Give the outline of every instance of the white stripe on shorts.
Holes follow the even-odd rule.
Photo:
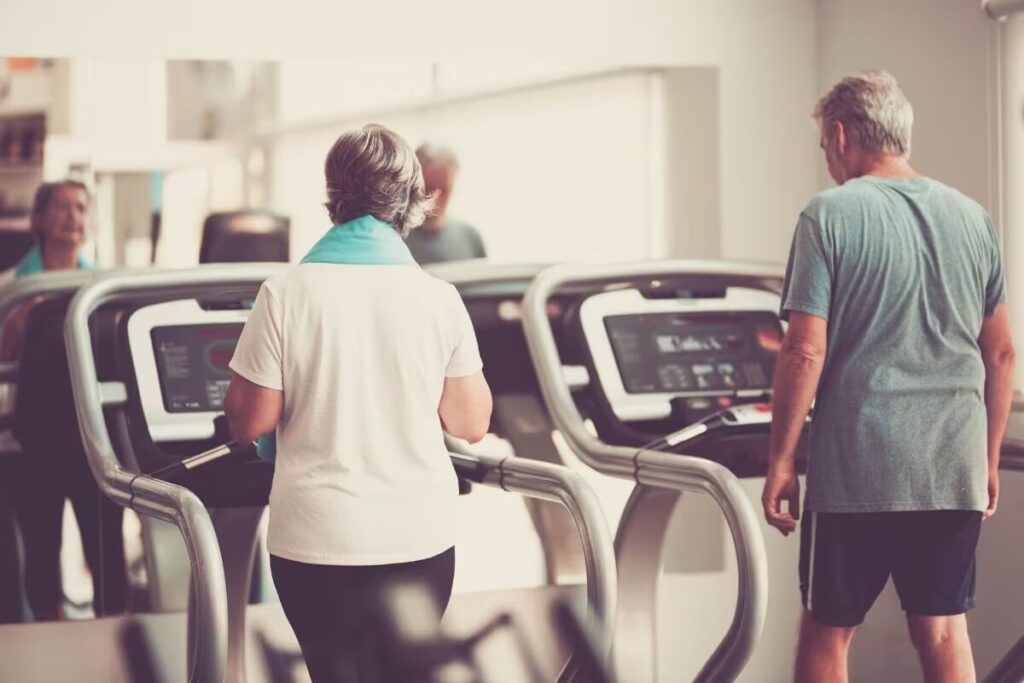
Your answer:
[[[810,522],[810,532],[811,536],[809,546],[809,564],[807,594],[807,607],[808,611],[813,611],[812,597],[813,593],[814,559],[816,532],[816,513],[810,512],[811,517]]]

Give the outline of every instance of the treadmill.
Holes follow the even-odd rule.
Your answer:
[[[558,434],[586,464],[594,464],[574,443],[575,436],[548,396],[549,384],[557,385],[568,397],[580,432],[601,431],[613,425],[601,417],[610,409],[595,402],[602,381],[592,360],[580,324],[581,317],[607,289],[627,289],[628,284],[585,278],[566,280],[539,298],[532,294],[548,272],[545,266],[469,263],[432,266],[430,272],[453,283],[460,291],[476,329],[488,379],[496,398],[493,430],[510,441],[518,454],[527,457],[538,451],[553,462],[574,465],[575,457],[558,443]],[[616,671],[629,680],[648,681],[656,679],[654,640],[662,541],[680,490],[696,490],[712,494],[712,514],[719,525],[724,516],[736,541],[737,603],[732,622],[720,626],[724,634],[698,676],[698,680],[727,680],[736,677],[750,656],[764,620],[767,598],[767,574],[758,517],[729,469],[692,458],[670,458],[653,453],[641,462],[636,459],[642,445],[663,435],[652,428],[649,433],[635,434],[630,446],[616,448],[598,469],[624,480],[645,483],[635,493],[623,518],[634,531],[624,536],[621,525],[619,539],[627,538],[632,545],[618,553],[621,609],[616,631]],[[546,516],[533,511],[539,535],[547,540],[549,580],[558,581],[571,576],[573,558],[557,540],[564,536],[557,513]],[[557,362],[547,368],[537,363],[533,338],[539,328]],[[703,520],[683,520],[686,532],[702,533]],[[607,515],[614,520],[615,500],[602,501]],[[687,647],[674,649],[688,653],[693,646],[684,637]],[[591,273],[607,274],[603,267],[593,267]],[[674,671],[663,680],[681,680]],[[647,426],[655,424],[657,414],[647,418]],[[720,632],[704,628],[705,633],[720,637]],[[571,270],[572,266],[557,266],[554,271]],[[543,444],[542,450],[524,445]],[[709,418],[713,410],[700,413]],[[685,550],[692,555],[688,539]]]
[[[555,266],[539,273],[525,294],[523,319],[526,337],[550,416],[573,452],[592,469],[636,483],[616,531],[620,585],[620,619],[616,629],[615,658],[617,669],[634,671],[638,681],[681,680],[690,673],[664,667],[665,652],[658,639],[660,608],[672,610],[657,589],[677,572],[722,576],[704,589],[737,595],[732,619],[716,646],[710,628],[701,624],[718,608],[706,598],[696,612],[677,624],[678,631],[707,644],[684,656],[697,681],[736,680],[751,660],[768,614],[768,555],[760,513],[744,480],[764,475],[770,407],[770,384],[782,331],[777,312],[781,275],[775,268],[746,264],[663,261],[633,264]],[[700,512],[674,521],[683,492],[710,497]],[[549,318],[550,302],[569,292],[578,292],[572,310],[556,325]],[[576,357],[564,358],[555,334],[575,341]],[[699,666],[704,646],[711,650],[710,658]],[[727,557],[729,536],[735,560]],[[587,381],[571,382],[573,376],[585,376]],[[567,366],[582,364],[582,372]]]
[[[673,609],[663,595],[660,601],[652,586],[681,578],[675,585],[700,586],[706,594],[729,596],[732,568],[688,556],[689,566],[674,566],[687,551],[683,522],[708,525],[711,531],[692,546],[714,559],[720,521],[703,516],[679,493],[653,490],[661,463],[695,457],[726,469],[753,508],[757,508],[766,471],[771,408],[770,383],[783,328],[777,316],[784,273],[774,267],[729,262],[665,261],[629,264],[557,266],[538,274],[526,294],[523,324],[551,418],[580,459],[598,471],[638,482],[616,534],[620,597],[614,656],[619,670],[644,671],[635,680],[681,680],[684,674],[663,664],[700,661],[699,653],[667,652],[656,636],[666,630],[657,608]],[[1017,405],[1011,419],[1003,451],[1000,513],[987,523],[978,549],[979,607],[969,615],[976,665],[990,683],[1024,682],[1024,600],[1018,591],[1024,556],[1019,540],[1019,516],[1024,510],[1024,405]],[[773,625],[762,646],[749,653],[743,680],[789,680],[789,663],[801,610],[796,582],[798,544],[767,526],[758,510],[754,513],[769,560],[772,600],[766,619]],[[921,675],[895,595],[884,595],[861,630],[851,658],[851,680],[900,680]],[[694,612],[675,616],[672,632],[703,635],[715,601],[701,594]],[[550,302],[575,291],[573,310],[556,321],[550,318]],[[698,484],[689,491],[721,496],[711,485]],[[796,453],[799,471],[807,469],[803,442]],[[569,355],[563,352],[565,338],[576,342]],[[628,632],[622,616],[637,615]],[[711,638],[703,637],[701,649],[715,647]],[[710,680],[702,669],[697,680]],[[624,475],[622,462],[633,463]],[[725,680],[741,674],[735,668]]]
[[[272,265],[205,266],[183,271],[143,271],[101,277],[80,292],[71,303],[66,324],[66,340],[81,431],[91,468],[106,496],[178,532],[184,541],[184,553],[161,556],[152,546],[150,563],[160,576],[172,576],[175,562],[187,568],[192,580],[179,588],[188,596],[187,638],[154,635],[161,628],[147,624],[141,627],[149,647],[122,653],[126,659],[145,660],[147,666],[198,681],[256,681],[275,677],[251,646],[253,638],[276,641],[275,649],[297,651],[277,605],[247,605],[258,519],[266,500],[269,464],[258,459],[251,444],[224,444],[215,422],[229,377],[224,369],[249,310],[240,302],[252,300],[262,281],[280,269]],[[576,526],[585,566],[589,628],[596,634],[597,650],[603,658],[609,649],[616,596],[613,548],[596,497],[579,476],[559,466],[527,460],[452,454],[457,474],[474,482],[561,504]],[[112,320],[116,365],[109,373],[98,366],[91,328],[104,318]],[[554,663],[549,680],[580,680],[582,659]],[[450,611],[459,612],[479,597],[457,596]],[[165,629],[184,629],[186,623],[179,612]]]

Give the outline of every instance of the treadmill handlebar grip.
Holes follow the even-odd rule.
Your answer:
[[[168,481],[174,481],[180,478],[186,472],[233,455],[241,455],[254,448],[254,444],[232,441],[208,450],[158,469],[148,474],[154,477]]]
[[[484,483],[488,472],[490,468],[487,464],[475,459],[471,457],[466,457],[461,454],[449,452],[449,456],[460,482],[461,487],[461,481],[477,483]]]

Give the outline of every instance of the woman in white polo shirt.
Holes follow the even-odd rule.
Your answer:
[[[491,400],[470,319],[454,286],[425,274],[414,262],[402,238],[422,222],[433,201],[424,192],[420,166],[404,139],[384,127],[370,126],[340,136],[325,162],[328,213],[334,225],[298,266],[268,280],[261,289],[230,364],[235,373],[224,405],[234,437],[245,442],[276,430],[276,467],[271,495],[268,540],[273,577],[286,614],[300,642],[313,682],[380,680],[380,637],[372,622],[372,598],[390,584],[412,582],[429,587],[443,612],[451,595],[458,519],[457,480],[445,447],[442,430],[472,442],[481,439],[490,424]]]

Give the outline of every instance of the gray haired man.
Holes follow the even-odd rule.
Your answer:
[[[449,148],[427,143],[417,148],[416,155],[419,159],[427,192],[434,195],[436,200],[434,209],[420,228],[409,235],[406,242],[416,261],[421,265],[440,262],[472,259],[486,257],[486,250],[480,234],[472,225],[450,218],[447,212],[448,205],[454,186],[459,167],[458,160],[454,152]]]
[[[975,553],[982,520],[995,513],[998,496],[998,459],[1011,402],[1014,356],[998,242],[989,218],[978,204],[939,182],[919,175],[908,163],[913,111],[891,74],[870,72],[841,80],[814,109],[830,174],[840,186],[817,195],[799,216],[784,284],[781,314],[789,323],[776,368],[769,471],[762,498],[767,522],[788,536],[800,518],[794,452],[812,400],[816,407],[808,444],[810,453],[799,568],[804,611],[796,662],[797,681],[847,681],[847,653],[854,633],[891,575],[897,589],[927,681],[974,681],[974,670],[965,614],[974,605]]]

